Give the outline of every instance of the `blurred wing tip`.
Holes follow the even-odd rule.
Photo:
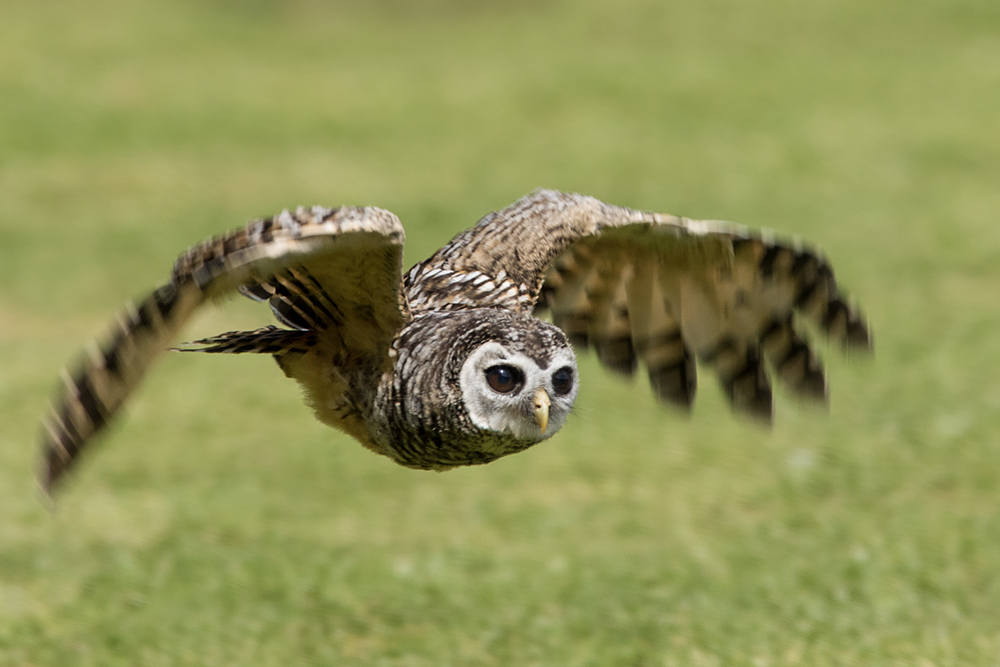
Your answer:
[[[740,416],[748,418],[751,422],[764,427],[769,428],[773,427],[775,417],[773,400],[771,392],[768,390],[748,403],[740,404],[733,403],[732,407]]]
[[[37,478],[38,487],[44,503],[51,509],[54,503],[53,499],[55,490],[72,463],[72,459],[65,455],[65,449],[60,450],[60,446],[53,442],[49,436],[50,425],[47,419],[44,428]]]
[[[867,321],[862,319],[849,328],[845,342],[849,349],[869,354],[874,352],[874,343],[871,329]]]
[[[857,353],[861,355],[871,355],[874,350],[874,344],[872,330],[870,324],[863,314],[856,309],[852,309],[852,315],[839,336],[842,347],[847,353]]]
[[[45,479],[40,473],[36,486],[36,493],[41,503],[48,511],[53,512],[55,511],[55,501],[52,486],[47,479]]]

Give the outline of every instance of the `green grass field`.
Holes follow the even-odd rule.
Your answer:
[[[221,0],[4,3],[0,9],[0,609],[0,665],[374,665],[400,667],[480,665],[998,665],[1000,659],[1000,5],[993,0],[570,2]],[[167,355],[111,433],[47,511],[33,482],[38,421],[60,370],[121,303],[164,280],[177,253],[204,237],[296,204],[377,204],[397,212],[409,232],[407,262],[420,260],[483,214],[541,186],[584,192],[618,204],[798,233],[823,247],[875,327],[875,358],[850,359],[823,347],[833,397],[829,414],[780,396],[772,432],[733,418],[707,372],[690,420],[656,406],[642,377],[630,385],[604,375],[588,357],[576,417],[550,442],[484,467],[439,474],[405,470],[317,423],[271,359]],[[266,323],[265,309],[237,301],[201,316],[188,337]]]

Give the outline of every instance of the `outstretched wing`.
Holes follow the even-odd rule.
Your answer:
[[[47,493],[74,463],[85,446],[105,427],[139,383],[157,356],[167,349],[197,308],[209,300],[239,290],[258,298],[267,297],[280,320],[295,327],[294,331],[271,328],[245,334],[256,334],[252,348],[238,349],[238,335],[209,340],[220,351],[248,351],[277,353],[316,343],[317,335],[337,336],[337,347],[349,354],[388,361],[389,343],[410,315],[401,289],[403,229],[395,215],[377,208],[304,208],[249,223],[246,227],[205,241],[179,256],[169,281],[136,305],[128,304],[117,314],[104,338],[90,344],[72,371],[63,371],[63,383],[42,431],[43,455],[41,481]]]
[[[796,243],[787,243],[722,222],[692,220],[609,205],[590,197],[541,190],[485,217],[407,275],[407,294],[414,309],[493,307],[536,313],[547,311],[578,347],[593,347],[605,368],[631,376],[641,361],[646,366],[654,391],[662,400],[687,407],[693,402],[696,385],[696,357],[715,367],[734,409],[770,420],[773,410],[767,362],[783,383],[802,396],[826,401],[827,392],[822,366],[803,335],[802,320],[810,320],[830,337],[854,348],[871,348],[871,338],[863,317],[838,289],[832,270],[820,253]]]

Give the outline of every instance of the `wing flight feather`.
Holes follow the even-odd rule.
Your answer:
[[[202,341],[205,351],[283,354],[302,351],[327,336],[336,338],[336,348],[346,354],[387,360],[389,343],[410,315],[401,289],[403,230],[396,216],[382,209],[345,207],[336,210],[313,206],[254,221],[244,227],[192,247],[178,258],[168,282],[136,305],[128,304],[116,315],[106,336],[88,346],[71,371],[66,371],[53,406],[43,424],[41,484],[48,494],[76,461],[89,442],[107,426],[162,351],[167,350],[194,313],[206,301],[240,291],[252,298],[268,301],[279,320],[293,330],[266,327],[253,332],[233,332]]]

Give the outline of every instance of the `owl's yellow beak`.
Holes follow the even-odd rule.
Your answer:
[[[534,415],[539,426],[543,434],[545,433],[548,421],[549,413],[549,409],[551,402],[549,395],[544,388],[539,388],[534,396]]]

